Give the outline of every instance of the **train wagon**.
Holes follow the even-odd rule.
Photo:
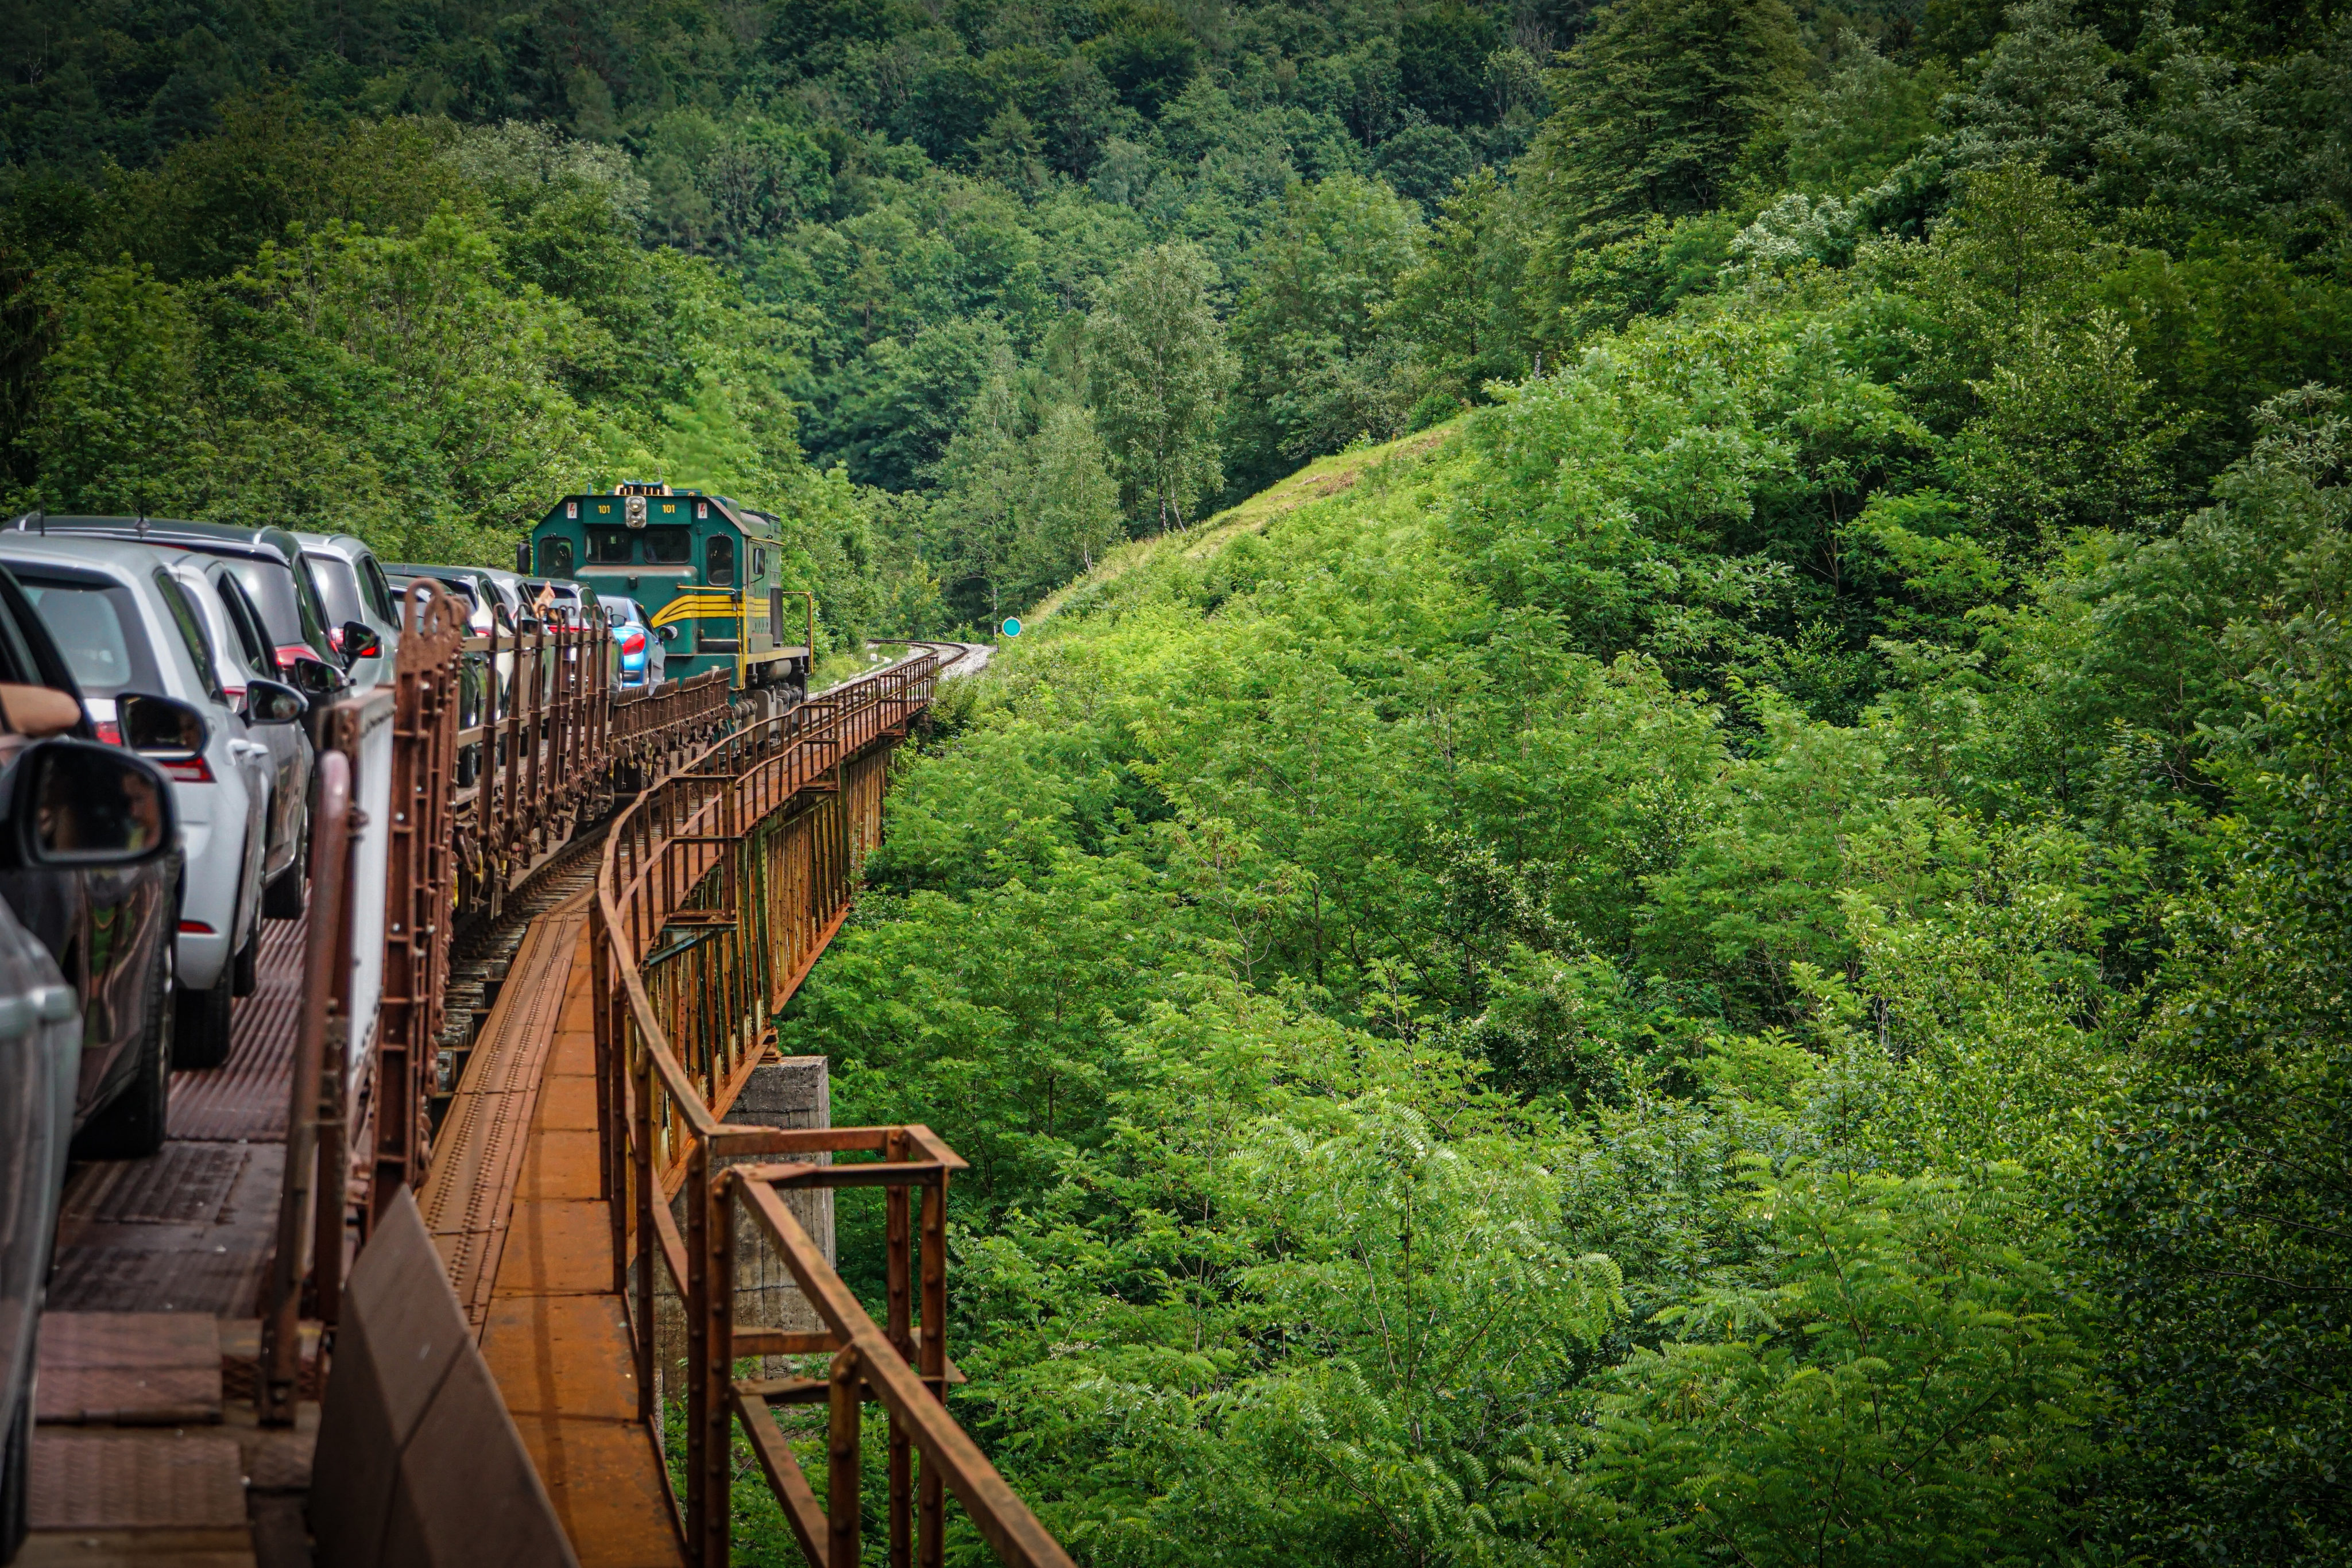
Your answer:
[[[777,518],[724,497],[654,482],[621,482],[612,492],[569,495],[556,501],[534,528],[530,549],[537,576],[576,580],[598,591],[635,599],[666,644],[667,676],[674,680],[724,668],[739,690],[789,698],[804,694],[814,638],[814,596],[782,586],[782,529]]]

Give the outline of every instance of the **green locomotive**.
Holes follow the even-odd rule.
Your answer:
[[[566,496],[556,502],[532,530],[531,551],[538,576],[575,580],[604,593],[635,599],[666,644],[666,676],[673,681],[716,669],[729,670],[737,689],[792,688],[804,694],[814,636],[814,596],[782,586],[782,529],[777,518],[728,498],[656,481],[619,483],[612,492]]]

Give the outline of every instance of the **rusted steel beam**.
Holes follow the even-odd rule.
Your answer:
[[[814,1565],[826,1561],[829,1522],[765,1400],[746,1396],[739,1387],[730,1396],[771,1490],[777,1496],[806,1560]]]
[[[828,1331],[793,1331],[751,1327],[736,1327],[733,1335],[732,1358],[830,1354],[842,1347],[841,1337]]]
[[[263,1425],[291,1425],[300,1365],[300,1316],[306,1231],[310,1230],[311,1207],[318,1200],[320,1134],[331,1092],[324,1082],[330,1010],[338,988],[337,950],[351,796],[350,759],[329,749],[319,759],[319,799],[310,845],[313,890],[305,934],[304,980],[290,1083],[287,1144],[274,1250],[265,1286],[257,1407]]]
[[[911,1363],[914,1357],[910,1268],[911,1233],[908,1188],[894,1186],[886,1190],[886,1333],[895,1351]],[[909,1568],[913,1542],[912,1448],[905,1427],[893,1414],[889,1418],[888,1448],[886,1464],[889,1561],[893,1568]],[[912,1145],[904,1128],[889,1129],[884,1152],[890,1160],[904,1160]]]
[[[920,1203],[920,1328],[917,1332],[917,1366],[927,1393],[944,1409],[947,1364],[944,1336],[946,1324],[944,1218],[948,1177],[943,1168],[939,1182],[922,1188]],[[928,1449],[917,1478],[917,1556],[919,1568],[941,1568],[944,1559],[944,1473]],[[961,1428],[949,1422],[949,1429],[961,1437]],[[986,1475],[996,1480],[992,1468]]]
[[[893,1128],[862,1127],[787,1128],[724,1124],[713,1139],[721,1153],[730,1157],[773,1154],[827,1153],[860,1153],[890,1154]],[[945,1162],[956,1169],[967,1168],[960,1158],[950,1154]]]
[[[862,1404],[859,1354],[853,1346],[845,1346],[832,1359],[828,1390],[828,1568],[859,1568],[861,1523],[860,1492]]]
[[[742,1167],[747,1177],[782,1186],[829,1188],[919,1186],[929,1190],[943,1183],[950,1172],[950,1166],[932,1162],[877,1162],[843,1165],[773,1164]]]
[[[681,1284],[688,1329],[688,1541],[700,1563],[723,1568],[730,1563],[733,1406],[730,1360],[735,1291],[734,1227],[722,1172],[715,1172],[707,1144],[688,1152],[687,1254],[695,1272]]]
[[[772,1186],[739,1180],[731,1170],[722,1175],[721,1183],[737,1194],[822,1317],[851,1343],[839,1355],[855,1356],[863,1375],[895,1419],[903,1424],[923,1459],[922,1475],[935,1476],[963,1502],[973,1523],[1001,1558],[1017,1568],[1075,1568],[1067,1555],[1012,1490],[862,1308],[830,1268]]]

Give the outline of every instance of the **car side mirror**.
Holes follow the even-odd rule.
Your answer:
[[[272,725],[297,722],[309,712],[309,703],[295,687],[271,680],[257,678],[248,681],[241,716],[248,725]]]
[[[124,694],[117,698],[117,720],[123,746],[135,753],[186,755],[201,752],[208,737],[205,717],[192,706],[165,697],[139,694]]]
[[[27,747],[0,785],[5,818],[20,865],[128,867],[156,859],[174,846],[176,826],[169,781],[152,764],[119,748],[82,740],[55,739]]]
[[[660,641],[667,644],[678,640],[679,630],[677,625],[662,627],[659,632]]]
[[[345,623],[341,629],[341,647],[347,664],[362,659],[379,656],[382,651],[381,639],[375,631],[362,622],[352,621]]]
[[[292,685],[302,694],[312,698],[331,696],[340,684],[335,670],[322,660],[301,658],[293,661],[288,671]]]

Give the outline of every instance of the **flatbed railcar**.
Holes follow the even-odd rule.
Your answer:
[[[534,528],[529,549],[538,577],[575,580],[601,592],[635,598],[645,609],[650,624],[665,639],[667,676],[671,681],[724,669],[737,690],[769,701],[790,703],[805,695],[814,628],[814,595],[782,585],[782,528],[777,517],[721,496],[648,481],[619,483],[611,493],[572,494],[557,500]]]

